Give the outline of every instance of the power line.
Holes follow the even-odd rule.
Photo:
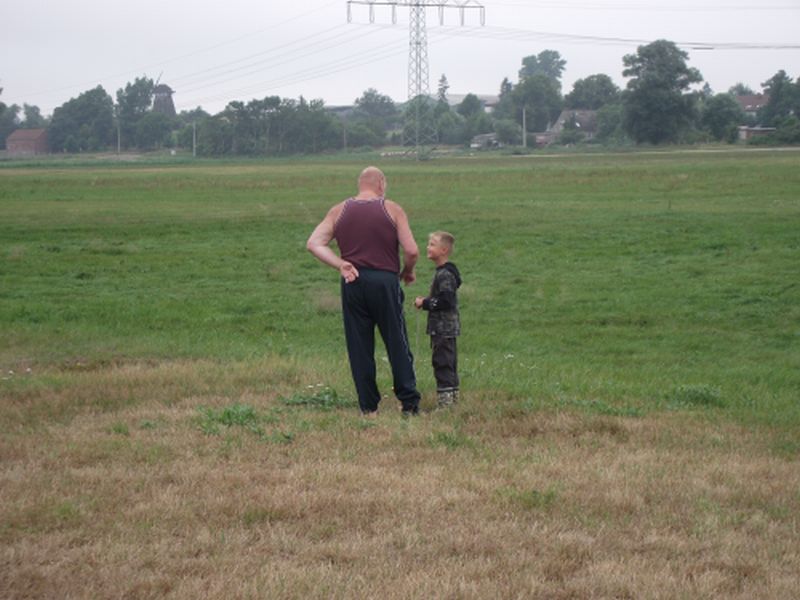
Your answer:
[[[203,102],[211,102],[228,98],[239,94],[278,88],[314,80],[341,72],[359,68],[403,54],[402,42],[393,42],[353,53],[344,57],[295,72],[285,77],[279,77],[201,98],[193,101],[182,103],[181,108]],[[627,46],[647,44],[653,41],[647,39],[569,34],[487,26],[488,27],[440,27],[430,30],[429,43],[439,43],[455,37],[470,37],[500,41],[547,41],[567,43]],[[694,42],[675,42],[678,46],[691,49],[730,50],[800,49],[800,45],[790,44],[769,44],[746,42],[718,42],[696,41]],[[299,56],[285,60],[282,64],[325,51],[330,48],[326,46]],[[396,26],[374,24],[368,27],[381,30],[397,30]],[[187,90],[192,91],[215,85],[214,82]]]
[[[89,85],[94,85],[100,80],[114,79],[133,75],[137,75],[150,69],[159,68],[165,65],[211,51],[264,33],[310,15],[320,10],[339,3],[335,0],[325,5],[306,11],[265,28],[208,46],[177,56],[144,66],[105,76],[79,83],[27,94],[30,97],[36,97],[56,92],[69,90]]]
[[[652,43],[652,39],[645,39],[618,37],[571,34],[487,26],[488,27],[464,30],[464,35],[486,39],[505,41],[548,40],[572,43],[598,43],[606,45],[638,45]],[[733,50],[793,50],[800,49],[800,44],[744,42],[679,41],[673,41],[677,46],[694,49]]]
[[[752,11],[762,12],[767,11],[789,11],[800,10],[800,5],[775,5],[763,6],[756,3],[750,3],[745,5],[699,6],[695,4],[682,6],[670,5],[647,6],[640,3],[634,4],[588,4],[584,2],[573,3],[566,1],[539,1],[530,3],[520,2],[497,1],[489,0],[486,6],[497,6],[520,7],[535,9],[558,10],[570,11],[575,10],[585,11],[642,12],[713,12]]]
[[[238,94],[259,92],[259,94],[268,95],[268,90],[273,90],[278,88],[314,80],[345,71],[357,69],[407,53],[406,41],[402,40],[389,43],[384,42],[379,46],[356,52],[345,57],[311,67],[307,69],[295,72],[285,77],[281,77],[240,88],[184,102],[177,108],[182,108],[199,103],[222,100]],[[448,32],[434,31],[429,41],[431,45],[442,43],[452,39],[456,35]]]
[[[223,79],[219,79],[220,76],[215,75],[216,79],[206,79],[183,91],[186,93],[207,87],[236,80],[242,77],[259,73],[279,65],[281,66],[351,43],[349,38],[350,34],[347,32],[334,36],[331,40],[346,37],[346,39],[337,43],[327,44],[323,45],[318,48],[313,48],[313,45],[290,52],[284,53],[269,59],[263,60],[234,69],[228,71],[222,75]],[[252,69],[233,77],[225,77],[229,74],[244,69]],[[303,53],[293,54],[304,50],[308,50]]]
[[[342,35],[349,35],[349,33],[344,33],[335,35],[317,42],[310,42],[315,38],[322,36],[333,31],[341,30],[347,27],[343,23],[333,27],[311,35],[307,36],[301,40],[295,40],[233,60],[210,67],[205,68],[185,75],[170,76],[170,84],[185,82],[200,78],[215,71],[224,71],[226,75],[246,68],[260,64],[269,60],[274,60],[273,58],[256,61],[251,63],[232,68],[232,66],[263,56],[273,54],[278,51],[288,47],[305,44],[314,45],[342,37]]]
[[[182,106],[199,102],[221,100],[237,94],[254,92],[258,90],[262,93],[266,90],[316,79],[332,74],[351,69],[357,68],[395,56],[402,54],[406,51],[404,42],[397,42],[390,44],[385,43],[366,51],[362,50],[339,59],[316,65],[306,69],[294,72],[290,75],[247,85],[247,86],[231,90],[182,104]],[[365,61],[365,56],[371,57]]]

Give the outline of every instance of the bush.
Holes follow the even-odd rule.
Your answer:
[[[556,143],[563,145],[569,145],[576,144],[582,142],[585,136],[580,130],[574,129],[569,129],[565,128],[559,135],[556,141]]]
[[[800,120],[795,116],[789,116],[780,122],[776,131],[773,135],[778,142],[782,144],[800,144]]]

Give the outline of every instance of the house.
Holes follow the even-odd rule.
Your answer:
[[[597,129],[597,111],[584,109],[567,109],[562,111],[556,121],[544,132],[535,133],[535,142],[538,147],[547,146],[555,142],[566,129],[572,129],[582,133],[582,140],[590,140],[595,136]]]
[[[737,102],[748,117],[756,118],[759,110],[768,104],[770,96],[766,94],[755,94],[751,95],[740,95],[734,96]]]
[[[47,136],[47,131],[44,129],[17,129],[8,136],[6,140],[6,148],[8,156],[31,156],[49,153],[49,146]]]
[[[577,109],[567,109],[562,111],[555,123],[547,130],[557,136],[565,130],[573,127],[584,134],[584,139],[589,140],[593,138],[597,129],[597,111],[593,110]]]
[[[767,127],[755,126],[757,127],[740,126],[738,129],[738,139],[745,142],[751,139],[768,135],[776,131],[776,127]]]
[[[483,150],[502,147],[502,143],[499,142],[498,137],[496,133],[488,133],[484,134],[480,134],[473,137],[470,143],[470,148],[473,149]]]
[[[548,130],[549,131],[536,133],[533,134],[536,147],[544,147],[549,145],[553,143],[557,137],[555,134]]]

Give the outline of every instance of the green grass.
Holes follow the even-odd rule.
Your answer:
[[[448,229],[457,237],[455,260],[465,278],[460,294],[464,335],[460,342],[460,370],[466,393],[490,390],[523,400],[603,414],[635,416],[658,410],[717,411],[741,422],[800,427],[800,285],[797,281],[800,261],[800,154],[793,152],[718,152],[447,159],[422,163],[381,160],[389,180],[389,196],[405,205],[420,247],[431,230]],[[330,205],[352,193],[363,158],[231,163],[117,165],[17,168],[5,163],[0,171],[0,356],[0,394],[23,399],[55,386],[74,386],[85,373],[134,361],[212,360],[219,368],[274,358],[295,361],[319,380],[277,382],[302,395],[304,386],[331,385],[342,393],[335,403],[352,403],[352,388],[344,359],[336,274],[305,252],[304,241]],[[422,315],[414,312],[409,299],[425,293],[433,267],[421,259],[417,284],[407,289],[407,318],[423,390],[433,389]],[[254,370],[242,376],[204,383],[203,389],[265,386]],[[389,372],[381,362],[381,389],[390,391]]]

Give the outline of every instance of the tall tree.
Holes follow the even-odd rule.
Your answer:
[[[798,108],[800,89],[793,82],[784,70],[780,70],[772,77],[761,85],[765,94],[769,94],[769,101],[761,110],[759,116],[763,125],[770,126],[776,126]]]
[[[623,107],[621,103],[615,103],[606,105],[597,110],[597,130],[594,139],[602,143],[611,144],[618,144],[623,143],[628,140],[623,127]]]
[[[520,125],[513,120],[509,119],[498,119],[493,122],[493,127],[499,141],[505,144],[512,145],[518,145],[521,141],[521,134],[522,134]]]
[[[486,133],[493,131],[493,125],[491,117],[485,112],[482,101],[474,94],[471,93],[466,95],[462,101],[456,108],[456,113],[463,118],[458,123],[456,139],[457,143],[469,143],[475,135]]]
[[[750,87],[743,83],[739,82],[729,88],[728,93],[736,96],[740,96],[753,95],[756,93]]]
[[[47,120],[41,115],[40,108],[34,105],[23,104],[23,113],[24,117],[21,126],[27,129],[44,128],[47,124]]]
[[[449,110],[438,112],[439,106],[437,106],[437,112],[435,118],[435,124],[437,135],[437,139],[440,143],[449,144],[460,144],[464,142],[464,129],[465,119],[455,111]]]
[[[507,77],[504,77],[501,83],[499,92],[499,96],[501,100],[507,96],[510,95],[513,89],[513,85]]]
[[[479,98],[474,94],[471,93],[466,95],[462,101],[457,107],[456,109],[459,114],[466,118],[472,117],[484,112],[483,109],[483,105]]]
[[[393,100],[389,96],[379,93],[375,88],[368,88],[355,102],[355,108],[353,116],[354,121],[365,126],[381,139],[385,138],[386,132],[399,122],[399,112]]]
[[[572,91],[565,96],[565,104],[566,108],[575,109],[585,109],[596,110],[607,104],[613,103],[619,100],[620,90],[613,82],[609,76],[604,74],[595,74],[578,80],[574,83]]]
[[[515,111],[515,120],[521,124],[523,108],[525,110],[527,132],[543,131],[559,117],[563,103],[558,82],[553,79],[542,74],[538,74],[529,77],[521,81],[514,89],[512,93]]]
[[[230,101],[222,113],[231,125],[232,131],[232,144],[231,153],[238,155],[252,155],[258,153],[258,147],[257,143],[258,135],[258,124],[245,102],[241,101]]]
[[[180,124],[185,125],[190,124],[193,122],[197,122],[203,119],[209,118],[211,115],[199,106],[194,109],[181,111],[177,116]]]
[[[340,146],[339,128],[334,124],[334,117],[325,111],[324,102],[318,99],[307,101],[301,96],[297,105],[293,146],[290,151],[304,153],[316,153]]]
[[[449,83],[445,74],[440,77],[438,84],[437,95],[438,102],[444,104],[448,104],[448,97]]]
[[[533,55],[522,58],[523,67],[519,72],[519,78],[520,82],[530,77],[537,75],[543,75],[557,82],[560,88],[560,80],[566,65],[566,60],[562,59],[560,53],[554,50],[544,50],[537,55]]]
[[[700,82],[703,78],[698,70],[687,65],[688,54],[680,49],[671,41],[660,40],[638,47],[636,54],[628,54],[622,59],[625,67],[623,75],[631,78],[623,95],[625,129],[636,142],[657,144],[675,141],[691,126],[695,111],[695,98],[687,92],[692,84]]]
[[[202,122],[211,116],[199,106],[195,109],[182,111],[176,116],[177,126],[179,129],[177,137],[177,145],[182,148],[188,149],[192,149],[195,145],[197,138],[197,128]]]
[[[117,105],[117,116],[121,133],[121,142],[123,147],[130,147],[134,145],[138,122],[149,112],[153,96],[154,83],[152,79],[146,77],[137,78],[131,83],[127,83],[125,87],[116,91]]]
[[[49,143],[54,152],[71,152],[104,150],[114,142],[113,100],[101,85],[81,94],[76,98],[70,100],[54,110],[48,132]]]
[[[434,119],[436,124],[437,136],[438,140],[442,142],[442,127],[449,128],[453,120],[449,118],[448,113],[452,112],[448,98],[449,82],[443,73],[438,82],[437,95],[437,102],[434,111]]]
[[[170,146],[171,136],[171,132],[174,125],[174,120],[170,117],[160,112],[150,112],[140,119],[137,124],[135,142],[137,147],[143,150],[151,150]]]
[[[270,96],[262,99],[255,99],[250,101],[247,105],[256,126],[254,134],[257,139],[255,145],[259,153],[270,153],[272,150],[270,145],[271,139],[270,135],[273,127],[276,113],[281,104],[281,100],[279,96]]]
[[[276,125],[278,111],[282,102],[278,96],[273,96],[260,99],[254,99],[246,103],[242,101],[231,101],[222,113],[230,124],[232,132],[230,153],[244,155],[262,155],[277,151],[276,147],[271,146],[272,139],[270,135]]]
[[[381,94],[375,88],[368,88],[361,96],[355,100],[355,105],[357,112],[370,117],[376,117],[385,119],[396,117],[397,109],[394,102],[389,96]]]
[[[233,145],[233,128],[229,121],[223,113],[216,115],[199,122],[197,126],[197,151],[200,156],[222,156],[231,153]]]
[[[515,106],[512,94],[514,86],[506,76],[500,84],[498,103],[494,111],[495,118],[500,119],[514,119]]]
[[[702,124],[715,140],[732,142],[736,140],[738,126],[745,122],[745,114],[733,95],[725,93],[713,95],[704,104],[701,117]]]
[[[6,137],[19,127],[18,118],[19,107],[15,104],[8,106],[0,101],[0,149],[5,149]],[[0,94],[2,94],[3,88],[0,88]]]

